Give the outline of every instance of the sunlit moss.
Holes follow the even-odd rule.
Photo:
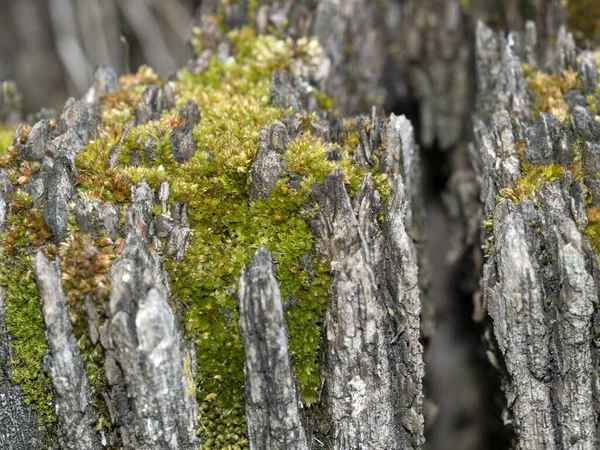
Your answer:
[[[535,95],[535,101],[533,105],[533,110],[536,115],[542,112],[552,114],[557,117],[560,122],[566,121],[568,117],[569,108],[564,99],[564,95],[571,90],[579,88],[579,82],[576,71],[570,70],[566,70],[558,75],[551,75],[544,72],[535,70],[528,64],[523,65],[526,82]]]
[[[544,183],[558,180],[565,173],[565,168],[560,165],[551,164],[546,166],[540,165],[530,165],[522,162],[522,168],[521,177],[518,179],[513,188],[506,188],[501,191],[500,195],[505,198],[509,198],[518,204],[522,200],[528,199],[536,201],[536,194],[540,189]]]
[[[6,153],[7,149],[12,143],[13,135],[15,130],[11,127],[0,125],[0,157]]]
[[[596,251],[596,255],[600,255],[600,208],[588,208],[586,211],[588,221],[588,225],[585,231],[585,235],[589,238],[591,246]]]
[[[9,167],[11,163],[14,159],[16,155],[15,149],[12,145],[15,128],[0,123],[0,169]]]
[[[199,432],[204,438],[203,448],[222,448],[228,445],[245,447],[245,419],[243,411],[244,357],[237,326],[237,304],[235,293],[241,271],[259,245],[266,245],[274,255],[277,276],[285,302],[290,354],[304,403],[308,407],[316,401],[320,384],[318,360],[322,318],[326,307],[329,277],[327,264],[316,260],[312,254],[313,240],[307,221],[307,212],[301,208],[308,200],[312,184],[322,182],[325,176],[340,166],[350,193],[357,193],[367,169],[355,167],[350,158],[357,142],[345,139],[343,160],[339,162],[328,161],[325,154],[331,147],[306,131],[291,142],[284,157],[288,171],[302,177],[298,189],[291,188],[286,177],[279,181],[267,200],[250,202],[247,187],[248,176],[258,145],[258,136],[261,128],[280,119],[290,112],[270,106],[271,74],[273,70],[293,70],[299,60],[309,65],[318,52],[313,41],[280,41],[268,36],[258,38],[250,28],[230,33],[236,54],[222,63],[213,58],[204,72],[195,75],[185,69],[180,72],[174,87],[177,108],[193,98],[203,117],[193,131],[197,151],[187,163],[179,166],[173,161],[168,138],[174,127],[175,112],[167,113],[158,121],[132,130],[120,151],[117,172],[134,184],[144,179],[156,190],[164,180],[171,184],[171,201],[186,202],[193,238],[182,262],[165,261],[174,295],[185,307],[185,334],[196,343],[199,372],[197,394],[201,407]],[[151,165],[142,159],[142,167],[130,167],[125,152],[137,151],[145,135],[158,142],[157,158]],[[389,195],[389,184],[383,175],[376,175],[375,181],[383,197]],[[107,159],[108,151],[96,149],[95,154]]]
[[[56,421],[53,409],[53,393],[49,377],[42,370],[43,359],[46,352],[46,346],[43,320],[41,312],[37,288],[33,275],[33,261],[31,257],[24,257],[17,261],[9,261],[3,258],[0,264],[0,282],[5,288],[5,298],[7,313],[7,330],[11,337],[12,356],[11,361],[12,378],[14,382],[20,385],[27,404],[32,404],[43,422],[47,423]]]

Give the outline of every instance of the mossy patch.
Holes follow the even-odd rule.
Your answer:
[[[8,148],[12,143],[13,135],[15,130],[11,127],[0,125],[0,157],[6,154]]]
[[[30,256],[22,259],[16,263],[7,264],[5,258],[0,264],[0,282],[6,289],[5,296],[7,315],[7,330],[11,337],[12,358],[11,363],[12,377],[13,381],[21,386],[27,404],[32,404],[44,423],[50,423],[56,420],[53,409],[53,392],[49,378],[42,370],[43,359],[46,352],[46,346],[43,320],[41,312],[37,288],[33,274],[33,260]]]
[[[600,262],[600,209],[592,206],[592,195],[586,185],[583,171],[584,155],[581,139],[577,138],[573,143],[571,149],[571,163],[567,165],[552,164],[548,165],[532,165],[521,161],[521,175],[512,188],[503,189],[500,193],[501,197],[510,199],[516,204],[523,200],[528,199],[537,202],[536,194],[545,183],[558,180],[567,170],[571,173],[572,179],[580,183],[583,193],[588,224],[584,232]],[[523,66],[528,85],[537,96],[533,107],[535,113],[546,112],[554,115],[563,123],[567,118],[569,109],[563,97],[570,89],[580,89],[580,81],[577,74],[573,71],[564,71],[559,75],[549,75],[535,70],[525,63]],[[597,114],[597,103],[600,92],[600,88],[596,94],[587,97],[588,110],[593,114]],[[517,153],[522,160],[525,142],[520,140],[520,149]],[[484,220],[484,225],[490,233],[493,229],[493,223]],[[536,224],[532,224],[537,232],[541,232],[541,228]],[[596,177],[600,176],[599,172]]]
[[[49,376],[42,370],[43,359],[46,353],[45,330],[37,287],[33,271],[33,255],[37,249],[43,249],[49,255],[53,254],[52,244],[47,245],[50,234],[46,229],[40,212],[32,208],[30,196],[18,191],[11,203],[12,213],[7,219],[9,230],[0,235],[0,283],[5,289],[6,319],[7,330],[10,336],[11,354],[11,368],[13,381],[21,386],[26,403],[31,405],[38,414],[41,425],[50,425],[56,421],[53,404],[54,393]]]
[[[332,146],[309,134],[310,122],[316,118],[310,115],[302,119],[303,131],[290,144],[284,157],[289,172],[301,177],[300,184],[292,188],[287,177],[282,178],[266,200],[250,202],[247,186],[248,176],[257,147],[260,129],[281,119],[291,112],[270,106],[271,73],[275,70],[295,71],[297,67],[310,68],[320,50],[314,39],[278,40],[271,36],[257,37],[251,28],[230,32],[229,37],[235,50],[233,56],[223,61],[213,58],[202,73],[194,74],[186,69],[179,72],[173,86],[177,108],[164,112],[160,120],[130,129],[126,138],[120,142],[126,123],[114,123],[119,118],[125,121],[131,114],[116,114],[117,109],[134,107],[126,95],[113,94],[111,101],[122,98],[115,108],[104,108],[100,136],[77,157],[80,190],[85,196],[126,206],[130,200],[128,192],[133,184],[145,179],[154,190],[167,180],[172,188],[169,202],[187,203],[189,220],[193,238],[182,262],[165,260],[173,295],[185,306],[184,324],[186,336],[196,343],[198,361],[197,386],[192,387],[200,403],[199,433],[203,439],[202,448],[246,448],[243,379],[244,355],[238,331],[236,290],[241,271],[259,245],[266,245],[274,255],[277,277],[284,300],[291,360],[304,403],[308,408],[317,401],[319,386],[319,352],[322,319],[326,307],[329,278],[328,263],[314,259],[313,240],[308,223],[313,211],[306,207],[313,182],[319,184],[328,173],[340,167],[351,195],[357,193],[367,170],[353,165],[352,154],[358,143],[358,133],[348,131],[344,137],[342,161],[328,162],[326,153]],[[197,150],[188,162],[178,166],[171,153],[170,134],[180,125],[177,109],[191,99],[198,105],[202,118],[192,131]],[[383,199],[389,197],[391,187],[385,175],[377,174],[373,179]],[[141,151],[148,138],[156,143],[155,159],[148,162]],[[111,149],[117,146],[119,150],[117,167],[109,169],[107,164]],[[131,166],[132,151],[140,155],[141,167]],[[329,107],[329,100],[323,95],[320,102]],[[152,214],[162,214],[157,207]]]
[[[588,225],[585,231],[585,235],[588,237],[589,241],[597,256],[600,255],[600,208],[587,208],[586,213],[588,220]]]
[[[119,205],[121,217],[131,201],[131,186],[145,179],[154,190],[167,181],[171,188],[166,212],[160,206],[151,210],[155,216],[170,212],[174,202],[186,203],[192,240],[182,262],[164,258],[174,298],[183,305],[185,336],[196,344],[198,364],[197,385],[188,385],[189,394],[196,395],[200,404],[199,430],[203,449],[247,448],[244,406],[244,356],[238,329],[236,291],[241,271],[258,247],[265,244],[274,255],[276,274],[284,301],[291,363],[308,413],[317,402],[320,385],[319,350],[330,279],[328,262],[315,259],[309,222],[315,212],[308,199],[314,183],[321,183],[326,175],[339,168],[351,196],[357,195],[367,169],[355,166],[352,157],[360,139],[356,121],[344,125],[341,161],[329,161],[326,156],[333,146],[310,134],[310,123],[318,118],[314,113],[301,117],[302,131],[290,143],[284,157],[288,171],[265,200],[250,202],[247,180],[257,149],[260,130],[293,113],[270,105],[271,75],[275,69],[306,73],[314,68],[321,50],[315,39],[279,40],[272,36],[257,36],[251,28],[245,28],[228,33],[235,54],[224,60],[213,57],[200,75],[184,68],[169,85],[174,92],[176,107],[145,125],[133,126],[132,120],[136,105],[148,83],[163,87],[167,83],[146,67],[121,79],[120,90],[102,99],[101,121],[97,135],[76,158],[78,194],[84,198]],[[41,247],[52,256],[61,255],[62,279],[74,333],[86,363],[93,401],[99,410],[98,430],[112,427],[101,398],[106,388],[103,370],[104,357],[101,346],[91,344],[84,301],[91,302],[101,322],[107,319],[109,268],[120,249],[120,243],[83,234],[71,223],[66,243],[54,247],[39,211],[35,210],[29,197],[17,190],[9,230],[4,237],[2,282],[6,285],[15,354],[14,367],[29,400],[46,407],[49,418],[53,410],[46,400],[51,397],[51,387],[40,366],[45,349],[43,321],[31,268],[31,255]],[[171,153],[171,134],[182,125],[178,109],[192,98],[201,111],[201,120],[192,130],[197,151],[190,160],[179,166]],[[15,186],[26,183],[41,167],[17,161],[9,148],[4,155],[5,165]],[[385,175],[373,168],[374,183],[385,202],[392,189]],[[325,95],[318,95],[320,105],[328,108],[333,106]],[[192,380],[189,360],[183,365],[188,381]],[[152,142],[153,158],[148,158],[143,149]],[[140,167],[132,166],[132,154],[139,156]],[[116,166],[108,166],[111,155],[115,156]]]
[[[542,112],[552,114],[557,117],[560,122],[564,122],[568,119],[569,108],[564,99],[564,95],[571,90],[579,88],[579,82],[576,71],[570,70],[566,70],[558,75],[551,75],[544,72],[535,70],[529,64],[523,64],[523,68],[526,82],[535,95],[535,101],[533,105],[533,110],[536,115]]]
[[[564,166],[554,164],[546,165],[532,165],[525,163],[521,163],[521,177],[518,179],[513,188],[505,188],[500,193],[500,197],[509,198],[516,204],[523,200],[536,200],[536,194],[545,182],[552,182],[557,180],[564,174],[565,170]]]

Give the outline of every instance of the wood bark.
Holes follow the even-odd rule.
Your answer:
[[[583,186],[597,199],[596,180],[588,179],[596,166],[598,124],[586,109],[574,102],[569,105],[569,121],[561,122],[551,114],[541,113],[535,120],[519,57],[503,35],[494,32],[481,23],[477,27],[477,65],[480,90],[478,119],[475,123],[477,154],[473,156],[482,181],[482,197],[485,217],[493,217],[493,229],[488,259],[483,270],[481,309],[491,320],[488,338],[494,351],[489,357],[501,368],[507,404],[505,421],[513,427],[515,434],[515,448],[597,448],[598,405],[597,348],[594,344],[594,332],[597,321],[598,275],[596,257],[584,232],[588,224]],[[519,158],[530,164],[565,165],[576,163],[579,157],[573,148],[577,141],[582,143],[583,184],[568,170],[556,180],[545,184],[535,194],[535,198],[517,200],[502,197],[506,190],[514,188],[523,168]],[[590,83],[583,81],[583,89],[594,90],[597,83],[597,71],[594,60],[587,54],[579,65],[575,59],[573,39],[563,28],[553,50],[553,69],[557,73],[568,68],[580,70],[584,81],[588,73],[595,73]],[[520,139],[523,146],[523,155],[516,154]]]

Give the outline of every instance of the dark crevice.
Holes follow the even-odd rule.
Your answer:
[[[482,341],[483,326],[473,321],[472,287],[465,286],[462,280],[472,279],[473,263],[467,256],[453,264],[448,263],[447,256],[450,250],[452,227],[441,197],[451,174],[450,151],[443,151],[435,144],[430,147],[421,146],[420,152],[423,168],[423,184],[427,213],[428,253],[432,277],[431,293],[436,311],[436,331],[427,344],[425,358],[426,366],[425,393],[439,408],[435,422],[429,428],[426,435],[427,447],[432,450],[460,449],[465,450],[489,449],[502,450],[510,447],[510,436],[501,421],[502,405],[498,373],[487,361],[485,345]],[[404,101],[395,104],[387,111],[398,115],[403,114],[413,123],[416,137],[420,136],[419,108],[417,103]]]

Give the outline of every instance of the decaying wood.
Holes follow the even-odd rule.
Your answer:
[[[54,263],[49,262],[42,254],[38,253],[35,260],[35,271],[42,307],[50,356],[49,367],[50,374],[56,395],[56,412],[59,419],[59,439],[61,448],[70,449],[84,448],[95,449],[101,448],[99,439],[93,428],[93,421],[94,409],[90,402],[88,380],[76,340],[73,335],[65,298],[61,285],[61,279],[58,261]]]
[[[313,226],[323,251],[331,262],[333,275],[331,298],[325,322],[325,409],[330,418],[333,428],[331,444],[333,448],[348,449],[366,447],[375,449],[396,448],[419,448],[423,444],[422,383],[423,373],[422,350],[419,341],[419,317],[420,311],[416,257],[404,224],[405,214],[404,189],[400,178],[395,178],[392,195],[383,227],[378,226],[376,218],[381,205],[370,177],[366,177],[356,202],[356,214],[345,191],[340,172],[329,176],[315,192],[320,213]]]

